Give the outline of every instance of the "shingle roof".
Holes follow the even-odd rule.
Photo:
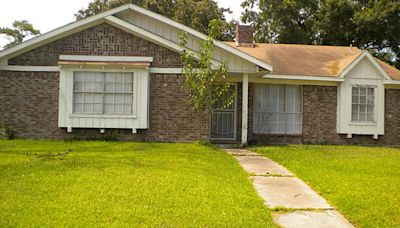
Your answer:
[[[283,75],[289,75],[337,77],[354,61],[362,54],[361,50],[355,47],[335,46],[305,45],[281,44],[256,43],[254,47],[236,46],[234,42],[224,42],[227,44],[236,48],[261,60],[274,66],[273,69],[272,74]],[[377,61],[391,78],[396,80],[400,80],[400,70],[397,69],[379,60]]]

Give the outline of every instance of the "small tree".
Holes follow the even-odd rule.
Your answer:
[[[220,31],[220,21],[216,20],[212,20],[209,24],[209,33],[206,40],[200,41],[200,49],[198,53],[195,53],[187,49],[187,33],[183,32],[180,37],[180,44],[183,49],[181,56],[183,64],[183,71],[185,86],[185,90],[187,94],[187,101],[198,112],[208,110],[212,107],[220,103],[221,99],[223,99],[224,107],[230,106],[233,102],[233,95],[229,94],[230,83],[227,79],[228,69],[226,63],[222,63],[216,67],[213,63],[213,56],[214,42]],[[197,55],[197,59],[195,59],[195,55]]]
[[[8,38],[10,42],[9,44],[5,45],[5,49],[9,48],[23,42],[26,37],[30,36],[34,36],[40,34],[40,31],[34,28],[33,25],[26,20],[20,20],[22,21],[15,20],[17,21],[13,21],[12,28],[2,27],[0,27],[0,34],[5,34]]]

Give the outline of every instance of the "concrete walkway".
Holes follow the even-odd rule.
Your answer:
[[[252,175],[253,184],[259,195],[264,199],[265,205],[272,209],[275,222],[283,227],[310,228],[319,228],[354,227],[322,197],[314,191],[305,183],[294,175],[284,167],[271,160],[256,153],[241,149],[224,149],[229,153],[233,155],[239,162],[243,169]]]

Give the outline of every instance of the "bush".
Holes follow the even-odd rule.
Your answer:
[[[15,133],[13,129],[8,127],[6,127],[4,131],[5,138],[9,140],[15,139]]]

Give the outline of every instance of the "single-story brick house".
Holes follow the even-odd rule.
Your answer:
[[[366,51],[348,47],[266,44],[253,43],[251,26],[238,26],[235,42],[215,42],[214,63],[228,62],[229,76],[233,82],[232,90],[235,94],[235,104],[225,109],[213,109],[211,113],[196,113],[185,101],[180,53],[181,48],[178,44],[179,34],[184,30],[188,35],[188,49],[196,52],[199,48],[199,41],[205,39],[205,35],[167,18],[134,5],[128,4],[54,30],[9,49],[0,52],[0,126],[12,128],[18,137],[58,139],[114,137],[121,140],[160,141],[177,141],[210,140],[230,142],[302,143],[385,144],[389,145],[400,144],[400,71],[374,58]]]

